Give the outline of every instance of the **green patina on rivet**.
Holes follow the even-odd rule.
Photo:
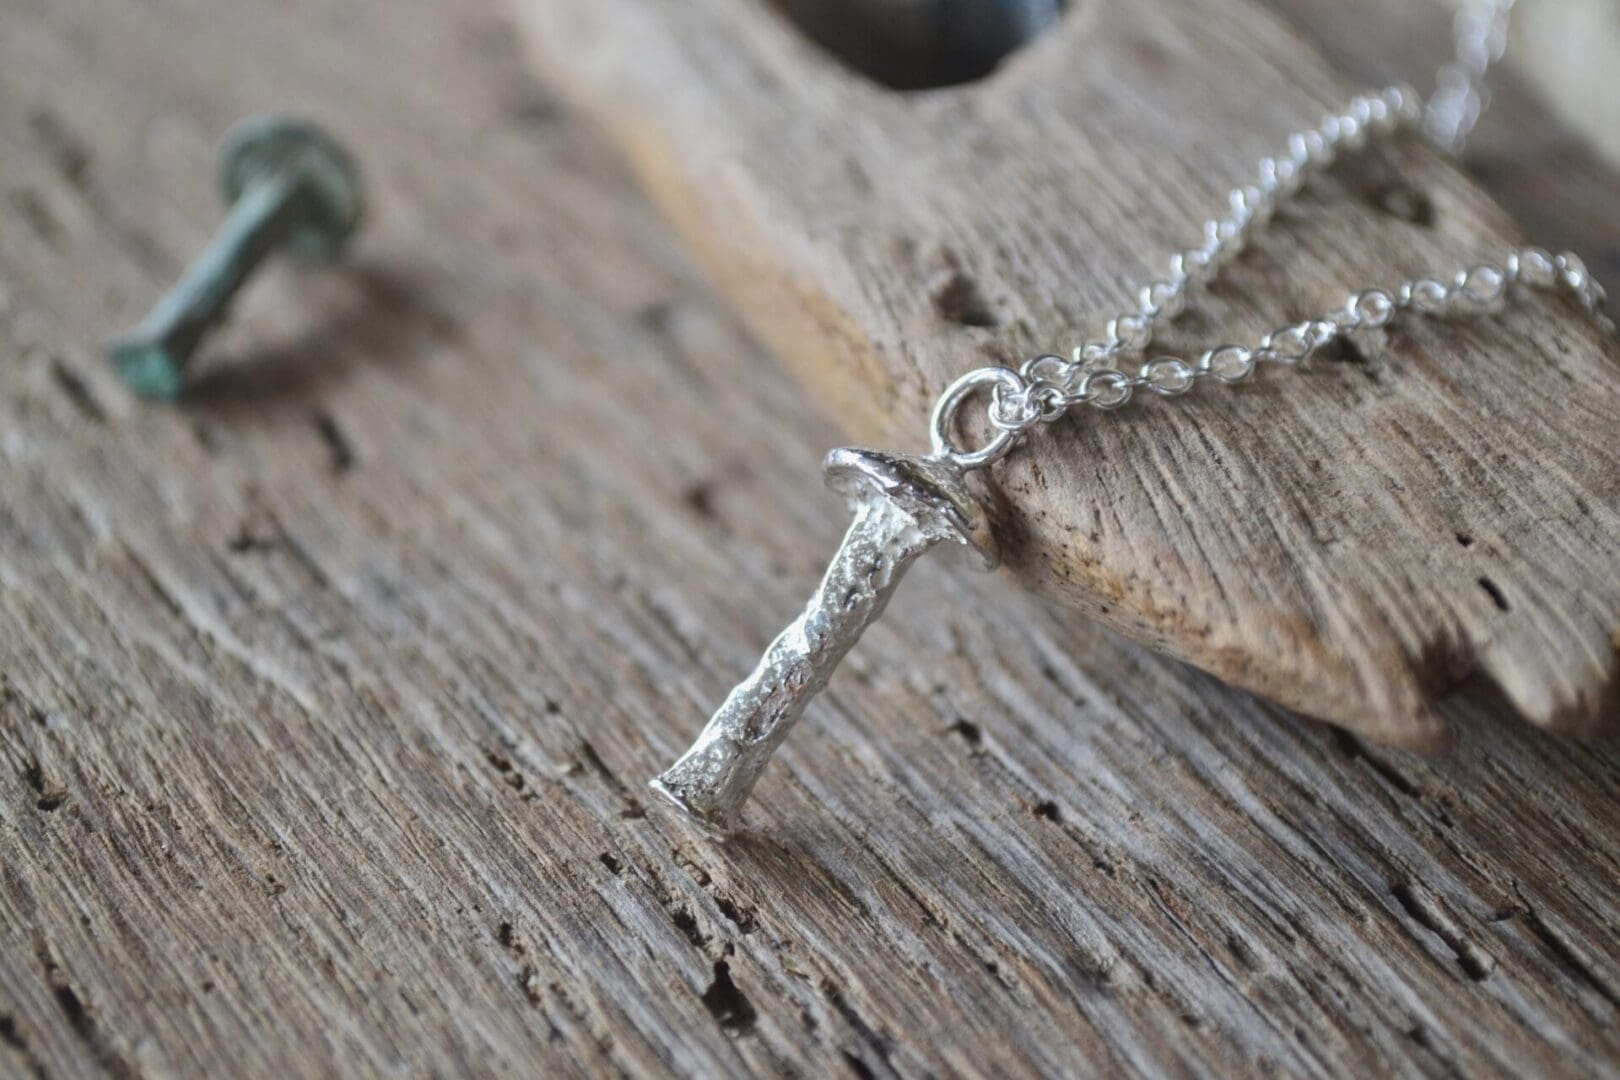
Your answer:
[[[232,297],[268,254],[281,248],[300,260],[319,261],[335,258],[359,222],[362,202],[357,173],[348,154],[333,139],[308,123],[274,116],[248,120],[229,133],[221,150],[220,183],[230,210],[223,226],[178,283],[161,299],[135,331],[111,344],[109,354],[121,378],[141,397],[172,401],[182,392],[188,361],[208,331],[225,317]]]

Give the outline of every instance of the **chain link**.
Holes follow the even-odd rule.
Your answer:
[[[932,419],[934,452],[969,470],[999,461],[1036,424],[1056,422],[1076,406],[1118,409],[1143,388],[1167,397],[1185,395],[1204,379],[1233,384],[1247,380],[1262,363],[1295,367],[1351,332],[1387,327],[1402,315],[1436,318],[1494,313],[1519,289],[1567,292],[1609,334],[1616,327],[1606,314],[1604,292],[1576,255],[1526,248],[1510,252],[1500,265],[1478,263],[1447,280],[1419,277],[1391,291],[1375,288],[1357,292],[1336,312],[1274,330],[1253,347],[1229,344],[1206,351],[1194,360],[1147,354],[1160,328],[1176,318],[1271,219],[1279,205],[1296,196],[1309,176],[1329,168],[1341,155],[1404,131],[1420,132],[1446,150],[1457,153],[1487,104],[1486,75],[1504,52],[1513,0],[1485,0],[1460,9],[1455,24],[1455,58],[1439,72],[1436,90],[1425,104],[1410,87],[1398,86],[1353,99],[1342,112],[1327,116],[1318,127],[1290,136],[1285,153],[1260,161],[1255,182],[1231,191],[1227,214],[1206,222],[1202,244],[1172,256],[1167,274],[1140,289],[1137,310],[1109,320],[1103,339],[1078,345],[1069,357],[1042,355],[1027,360],[1017,371],[1003,367],[981,368],[959,379],[938,401]],[[981,388],[989,391],[988,417],[994,433],[988,445],[974,452],[957,449],[951,434],[959,408]]]

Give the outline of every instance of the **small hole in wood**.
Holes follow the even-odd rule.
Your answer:
[[[971,82],[989,75],[1005,58],[1050,28],[1076,0],[769,0],[807,36],[854,71],[880,84],[899,90],[919,90]]]
[[[978,327],[995,327],[1000,321],[998,314],[973,277],[961,271],[953,271],[936,284],[932,293],[933,304],[942,317],[963,326]]]
[[[1342,337],[1335,340],[1322,354],[1323,358],[1328,361],[1366,368],[1371,367],[1371,360],[1363,349],[1355,341],[1348,337]]]
[[[757,1012],[748,999],[739,989],[732,979],[729,966],[725,961],[716,961],[713,967],[713,980],[702,996],[702,1001],[725,1032],[735,1035],[745,1034],[752,1029],[757,1020]]]
[[[342,474],[352,468],[355,462],[353,446],[345,433],[331,414],[324,411],[317,411],[312,418],[317,433],[327,446],[330,469],[333,474]]]
[[[1499,586],[1487,577],[1482,576],[1478,580],[1479,586],[1488,594],[1495,605],[1502,612],[1510,611],[1510,605],[1503,592]]]
[[[674,925],[687,939],[693,946],[702,949],[707,939],[702,933],[695,917],[690,911],[684,908],[678,908],[671,912],[671,918]]]
[[[843,1059],[857,1080],[875,1080],[876,1074],[863,1060],[848,1051],[841,1051]]]
[[[1062,819],[1061,811],[1057,803],[1053,800],[1047,799],[1036,803],[1032,808],[1032,813],[1039,818],[1056,823],[1061,823]]]
[[[1431,228],[1435,225],[1436,213],[1433,201],[1426,193],[1406,183],[1397,181],[1376,188],[1370,194],[1370,200],[1375,207],[1392,217],[1425,228]]]

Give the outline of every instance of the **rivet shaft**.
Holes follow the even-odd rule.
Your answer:
[[[313,208],[307,190],[294,169],[284,169],[251,185],[231,209],[222,227],[177,283],[158,302],[134,332],[115,346],[115,360],[124,379],[141,396],[169,401],[180,394],[185,366],[208,331],[224,318],[234,296],[258,265],[306,222]]]

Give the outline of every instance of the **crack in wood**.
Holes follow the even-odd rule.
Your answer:
[[[1379,755],[1372,752],[1352,733],[1344,729],[1332,728],[1331,734],[1335,743],[1347,757],[1364,765],[1399,793],[1413,799],[1421,800],[1426,793],[1421,787]]]
[[[1513,887],[1520,904],[1526,926],[1541,944],[1551,953],[1554,958],[1580,981],[1592,989],[1611,1006],[1620,1009],[1620,990],[1603,978],[1589,961],[1561,934],[1548,923],[1537,907],[1526,898],[1519,883],[1515,882]]]
[[[1476,982],[1485,981],[1498,966],[1494,956],[1466,937],[1442,908],[1439,902],[1428,890],[1409,882],[1402,881],[1390,883],[1390,891],[1410,918],[1439,939],[1452,953],[1458,965],[1467,977]]]
[[[852,1030],[862,1045],[876,1055],[886,1073],[895,1074],[892,1058],[894,1043],[890,1037],[866,1021],[859,1011],[853,1007],[840,987],[829,979],[824,979],[819,986],[823,998]],[[846,1051],[846,1055],[862,1060],[859,1056]]]
[[[139,578],[146,585],[149,592],[172,618],[185,624],[198,634],[202,631],[192,624],[183,605],[176,596],[162,580],[143,554],[131,544],[125,543],[124,548],[129,565],[135,570]]]
[[[341,475],[352,469],[357,461],[352,442],[332,414],[324,410],[317,410],[313,415],[312,420],[314,427],[322,442],[326,445],[330,472],[334,475]]]
[[[612,792],[623,804],[618,817],[628,820],[638,820],[646,817],[646,807],[622,780],[607,767],[592,743],[582,738],[578,745],[579,761],[607,783]]]
[[[89,1049],[99,1065],[116,1080],[138,1080],[138,1073],[115,1048],[99,1027],[92,1009],[61,968],[52,958],[45,944],[40,942],[36,951],[47,984],[60,1011],[74,1035]]]
[[[108,420],[106,411],[85,379],[59,358],[53,358],[50,363],[50,373],[56,384],[82,416],[96,424],[104,424]]]

